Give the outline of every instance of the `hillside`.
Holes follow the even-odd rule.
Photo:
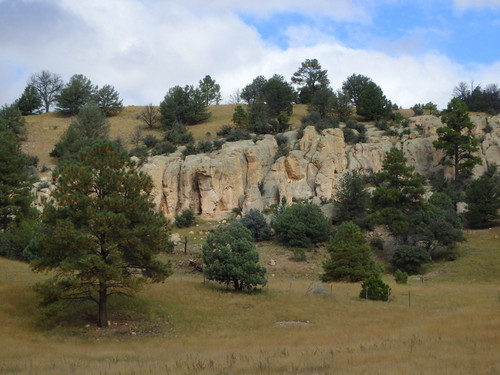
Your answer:
[[[27,139],[23,144],[23,150],[29,154],[39,157],[39,166],[52,166],[56,164],[56,160],[50,157],[49,154],[55,144],[74,118],[63,116],[56,112],[50,112],[36,115],[26,116]],[[150,130],[143,122],[137,119],[137,115],[145,108],[138,106],[128,106],[123,109],[123,111],[116,116],[110,118],[110,135],[111,139],[120,138],[123,142],[125,147],[129,148],[133,147],[130,143],[131,136],[135,132],[137,128],[140,128],[144,136],[151,133],[161,139],[164,133],[159,129]],[[189,129],[197,140],[201,140],[213,138],[222,125],[231,124],[231,120],[235,105],[218,105],[216,106],[209,106],[209,111],[212,113],[210,119],[205,123],[198,125],[190,126]],[[300,125],[300,119],[306,112],[306,105],[295,105],[294,109],[294,113],[291,120],[292,127],[296,127]]]
[[[394,291],[390,302],[364,302],[358,299],[359,284],[334,283],[324,286],[309,275],[316,271],[303,267],[311,273],[291,273],[278,248],[265,244],[259,248],[269,272],[269,283],[260,295],[236,294],[226,291],[183,268],[177,268],[175,275],[162,284],[148,286],[135,300],[115,301],[113,311],[120,306],[120,312],[111,315],[112,327],[107,330],[99,330],[93,326],[93,307],[73,310],[54,329],[35,312],[36,298],[29,286],[43,275],[33,275],[25,264],[0,258],[0,318],[3,323],[0,328],[0,374],[137,374],[141,373],[178,375],[215,374],[303,374],[308,375],[331,374],[492,374],[500,372],[499,302],[497,292],[500,275],[499,241],[500,227],[494,229],[467,232],[468,242],[460,248],[461,259],[451,263],[435,265],[423,279],[411,278],[409,285],[398,285],[389,277],[385,278]],[[179,248],[173,256],[176,264],[197,254],[195,249],[185,255]],[[273,267],[266,264],[269,257],[278,260]],[[311,254],[313,265],[316,255]]]

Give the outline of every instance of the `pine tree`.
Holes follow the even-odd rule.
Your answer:
[[[129,295],[145,282],[161,282],[171,274],[170,264],[159,261],[155,256],[167,248],[168,236],[167,221],[159,214],[153,211],[154,205],[151,200],[152,181],[149,176],[137,172],[125,151],[119,149],[110,141],[98,141],[81,153],[77,162],[68,163],[61,167],[54,176],[57,188],[53,196],[55,203],[46,207],[43,213],[42,225],[32,266],[35,271],[53,271],[53,277],[34,286],[42,296],[44,305],[48,306],[63,301],[91,300],[99,306],[98,325],[105,328],[108,324],[108,298],[116,294]]]
[[[341,281],[356,282],[364,280],[373,275],[378,275],[381,271],[380,267],[372,258],[369,247],[359,227],[350,221],[346,221],[339,226],[337,231],[329,244],[328,249],[330,255],[330,259],[323,263],[324,274],[320,277],[324,282]]]
[[[474,126],[469,117],[466,104],[457,98],[453,98],[447,108],[441,119],[446,126],[437,128],[438,139],[432,143],[437,150],[443,150],[445,154],[440,163],[445,166],[452,166],[454,169],[454,178],[457,183],[461,174],[469,177],[475,165],[481,164],[481,159],[474,154],[479,150],[478,145],[478,141],[472,133]]]
[[[500,217],[499,213],[500,207],[500,184],[497,176],[495,178],[496,167],[488,169],[485,174],[472,182],[466,193],[466,201],[468,205],[468,209],[465,214],[465,218],[469,227],[474,228],[485,228],[490,226]]]
[[[259,265],[259,255],[252,242],[252,237],[251,232],[238,221],[234,221],[229,224],[217,227],[213,232],[208,235],[206,241],[202,246],[205,276],[210,280],[214,280],[228,285],[232,284],[235,290],[239,291],[252,288],[258,285],[266,285],[267,281],[265,278],[265,268]]]

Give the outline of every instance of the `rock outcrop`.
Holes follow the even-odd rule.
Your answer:
[[[281,201],[284,196],[288,202],[298,200],[327,201],[334,197],[341,176],[347,170],[355,170],[363,174],[380,171],[386,153],[393,146],[401,148],[405,153],[409,163],[415,167],[417,172],[426,176],[440,168],[438,163],[442,156],[431,144],[436,138],[436,128],[442,125],[439,119],[433,116],[420,116],[409,119],[407,133],[401,137],[387,137],[374,129],[370,129],[368,142],[351,145],[345,144],[342,129],[325,129],[319,135],[312,126],[305,129],[302,138],[298,139],[296,132],[285,133],[290,151],[288,155],[275,159],[278,146],[274,137],[266,135],[257,140],[249,140],[227,143],[219,151],[183,157],[180,153],[152,157],[140,168],[154,179],[154,203],[170,218],[188,208],[206,218],[219,219],[229,216],[235,208],[245,212],[253,208],[262,210]],[[479,155],[484,163],[473,171],[479,176],[489,164],[500,163],[500,117],[470,116],[476,125],[475,134],[482,139]]]

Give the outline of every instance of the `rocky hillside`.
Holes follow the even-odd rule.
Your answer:
[[[238,208],[245,212],[252,208],[263,210],[285,197],[289,203],[294,200],[311,200],[317,203],[325,202],[334,197],[342,173],[348,170],[355,170],[363,174],[380,171],[386,152],[393,146],[403,149],[410,164],[414,166],[417,172],[426,176],[440,168],[437,164],[442,155],[433,148],[432,143],[436,138],[436,129],[442,125],[440,119],[433,116],[418,116],[409,119],[409,133],[401,137],[388,137],[374,127],[369,127],[367,142],[351,145],[345,144],[342,129],[327,129],[318,134],[314,127],[307,127],[299,140],[296,131],[285,133],[290,151],[288,155],[275,158],[279,146],[272,135],[263,136],[259,139],[226,143],[220,151],[183,157],[181,153],[152,157],[140,168],[151,175],[155,184],[155,204],[170,218],[188,208],[208,219],[219,219],[231,215],[233,209]],[[471,116],[471,120],[476,124],[475,133],[482,141],[480,153],[484,163],[473,171],[479,176],[489,164],[500,164],[500,117]]]

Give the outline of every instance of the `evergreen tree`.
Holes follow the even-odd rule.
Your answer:
[[[266,269],[259,265],[259,255],[252,242],[252,236],[249,230],[239,221],[234,221],[229,224],[217,227],[213,232],[208,235],[205,242],[202,246],[205,276],[210,280],[214,280],[228,285],[232,284],[235,290],[240,291],[244,289],[249,289],[259,285],[265,286],[267,282],[265,278]]]
[[[28,161],[26,155],[21,151],[20,146],[16,137],[12,131],[0,128],[0,232],[6,231],[9,227],[18,225],[21,221],[32,213],[31,208],[32,197],[31,194],[31,182],[28,170]]]
[[[273,219],[271,224],[275,231],[278,241],[288,246],[305,248],[310,247],[314,244],[327,241],[330,231],[330,224],[319,207],[309,203],[296,203],[286,207],[280,206],[278,212]]]
[[[205,100],[201,91],[191,86],[186,85],[184,88],[177,86],[170,88],[164,99],[160,104],[159,110],[160,110],[162,124],[165,128],[169,128],[175,123],[179,123],[185,125],[194,125],[205,121],[210,117]]]
[[[74,74],[66,85],[60,92],[57,98],[57,105],[59,110],[66,115],[76,115],[80,109],[94,101],[97,90],[97,86],[93,85],[90,79],[80,74]]]
[[[357,107],[361,93],[363,90],[372,80],[368,77],[361,75],[353,74],[344,81],[342,85],[342,89],[349,97],[353,105]]]
[[[468,206],[468,211],[464,214],[468,226],[472,228],[485,228],[491,226],[500,217],[499,213],[500,207],[500,182],[499,178],[495,176],[496,172],[496,167],[488,169],[482,176],[472,182],[466,193],[466,202]]]
[[[29,115],[35,113],[39,111],[43,105],[42,100],[38,92],[35,87],[31,85],[27,85],[23,93],[20,98],[16,100],[15,104],[19,109],[23,115]]]
[[[362,176],[360,176],[357,172],[353,171],[354,172],[346,172],[341,178],[338,190],[335,196],[335,207],[337,211],[337,218],[339,222],[348,221],[356,222],[363,219],[370,202],[370,195],[365,188],[365,184]]]
[[[201,92],[205,105],[215,104],[218,105],[221,99],[220,89],[220,85],[216,83],[216,81],[212,79],[210,75],[208,75],[203,78],[204,79],[199,81],[199,89]]]
[[[350,221],[346,221],[339,226],[334,236],[330,242],[328,248],[330,259],[323,263],[324,274],[320,277],[324,282],[341,281],[356,282],[364,280],[373,275],[378,275],[381,271],[381,267],[373,260],[370,252],[370,248],[363,235],[360,228]]]
[[[481,159],[474,154],[479,150],[478,145],[478,141],[472,133],[474,126],[469,117],[465,103],[459,99],[455,98],[450,102],[441,119],[446,126],[437,128],[438,139],[432,143],[437,150],[443,150],[445,155],[440,162],[442,165],[454,167],[454,178],[457,183],[461,174],[466,177],[470,175],[475,165],[481,164]]]
[[[102,88],[98,89],[95,95],[95,102],[97,105],[106,116],[115,116],[123,109],[123,105],[118,93],[113,86],[109,85],[104,85]]]
[[[99,141],[83,151],[76,162],[66,164],[55,173],[56,189],[53,195],[55,205],[47,205],[43,213],[41,230],[32,266],[35,271],[55,271],[49,280],[37,284],[35,288],[43,298],[42,304],[47,306],[64,301],[91,300],[99,306],[98,324],[101,328],[108,326],[108,298],[115,294],[128,295],[146,281],[161,282],[171,274],[170,265],[157,260],[155,256],[167,248],[168,237],[167,222],[161,215],[153,211],[154,206],[150,196],[153,185],[150,176],[137,172],[126,153],[108,141]]]
[[[251,233],[254,241],[264,241],[270,239],[271,235],[271,228],[267,222],[264,216],[259,210],[251,209],[242,217],[241,222]]]
[[[96,105],[91,105],[82,108],[75,119],[64,133],[56,144],[50,155],[54,157],[58,157],[60,160],[69,159],[75,159],[80,151],[94,141],[108,138],[109,130],[109,123],[102,111]]]
[[[364,87],[359,95],[356,105],[356,113],[364,117],[368,120],[377,120],[390,117],[392,110],[392,104],[385,96],[381,88],[373,82],[368,82]]]
[[[10,130],[19,137],[23,136],[25,132],[25,125],[26,121],[22,115],[20,110],[15,103],[11,105],[3,105],[0,109],[0,130]]]
[[[317,59],[306,59],[301,65],[291,78],[291,82],[296,85],[297,85],[299,93],[299,99],[300,103],[308,104],[317,91],[329,87],[328,71],[323,69]]]
[[[414,168],[407,165],[406,157],[402,151],[394,147],[386,154],[383,164],[382,170],[375,175],[377,184],[377,188],[373,191],[371,203],[372,213],[369,217],[374,224],[387,224],[394,235],[406,235],[409,228],[408,214],[412,211],[421,207],[422,197],[425,191],[422,176],[414,174]]]

